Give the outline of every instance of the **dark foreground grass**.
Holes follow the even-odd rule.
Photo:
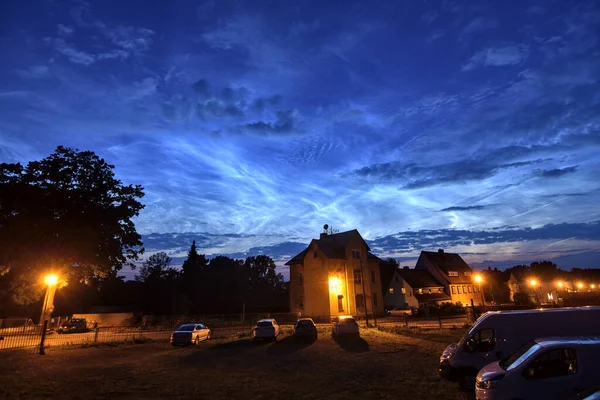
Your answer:
[[[409,399],[459,399],[463,397],[455,385],[437,377],[437,360],[445,344],[435,341],[373,330],[362,332],[361,337],[347,340],[332,338],[330,334],[321,331],[317,342],[304,341],[298,342],[286,335],[276,343],[266,342],[255,343],[249,338],[233,338],[226,340],[203,342],[199,347],[171,348],[168,344],[152,343],[105,348],[55,349],[44,356],[11,354],[9,358],[0,361],[0,399],[28,399],[47,398],[70,399]]]

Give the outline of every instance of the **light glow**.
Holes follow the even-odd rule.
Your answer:
[[[476,275],[474,278],[474,279],[476,283],[480,283],[484,280],[483,279],[481,275]]]
[[[533,286],[537,285],[537,281],[535,279],[531,279],[529,282],[531,286]]]
[[[58,282],[59,277],[55,274],[49,274],[45,276],[44,281],[46,285],[51,286],[56,285]]]
[[[330,291],[335,293],[338,294],[341,284],[340,279],[334,276],[329,278],[329,283]]]
[[[564,285],[565,284],[561,281],[560,280],[557,284],[558,287],[562,288]]]

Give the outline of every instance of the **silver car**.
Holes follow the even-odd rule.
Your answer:
[[[181,345],[184,346],[192,344],[199,345],[202,341],[211,339],[211,331],[207,327],[202,324],[184,324],[179,327],[175,332],[171,334],[170,341],[173,346]]]

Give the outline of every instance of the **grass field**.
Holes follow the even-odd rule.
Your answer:
[[[360,339],[342,340],[332,338],[329,333],[322,332],[315,343],[296,343],[291,336],[285,336],[275,343],[254,343],[248,338],[204,342],[198,347],[174,348],[164,343],[156,343],[110,347],[69,349],[49,351],[46,356],[12,354],[0,362],[0,398],[15,399],[50,398],[71,399],[95,399],[99,398],[122,399],[345,399],[353,398],[382,399],[458,399],[465,398],[455,384],[443,380],[437,376],[437,361],[446,344],[460,334],[456,330],[414,337],[372,329],[361,333]]]

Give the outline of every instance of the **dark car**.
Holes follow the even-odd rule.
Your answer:
[[[87,326],[87,322],[85,318],[73,318],[68,321],[64,323],[57,329],[57,333],[61,334],[74,333],[82,333],[90,331]]]
[[[311,318],[301,318],[297,320],[294,329],[294,338],[308,338],[314,340],[318,338],[317,328],[314,322]]]

